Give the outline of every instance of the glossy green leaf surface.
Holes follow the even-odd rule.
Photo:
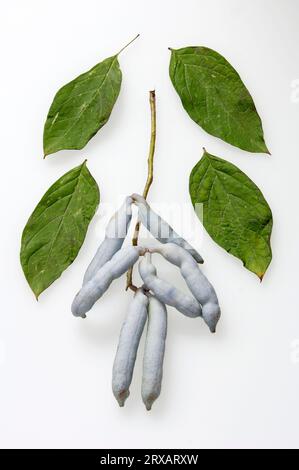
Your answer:
[[[262,279],[272,259],[270,240],[273,222],[271,210],[262,193],[249,177],[233,164],[205,152],[203,156],[193,169],[190,176],[189,189],[192,203],[196,212],[201,219],[204,226],[209,234],[215,242],[227,251],[241,260],[246,268]]]
[[[250,152],[262,152],[269,153],[264,140],[262,124],[251,95],[242,81],[239,75],[226,59],[214,50],[204,47],[188,47],[176,50],[171,50],[171,58],[169,71],[171,80],[182,102],[183,106],[191,118],[208,133],[221,139],[230,144]]]
[[[79,76],[61,88],[57,93],[49,110],[44,129],[44,135],[43,140],[45,156],[64,149],[82,149],[101,127],[105,125],[109,118],[120,91],[122,76],[118,60],[118,54],[106,59],[87,72]]]
[[[85,238],[89,223],[94,215],[99,202],[99,188],[84,162],[83,164],[69,171],[54,183],[43,196],[30,217],[25,227],[22,235],[20,259],[25,276],[36,297],[54,282],[75,259]]]

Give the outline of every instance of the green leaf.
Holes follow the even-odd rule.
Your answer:
[[[270,207],[259,189],[247,175],[234,165],[205,151],[200,161],[196,164],[191,173],[189,187],[191,199],[196,212],[208,232],[214,241],[230,253],[242,260],[245,267],[256,274],[262,280],[272,258],[270,242],[273,221]]]
[[[25,276],[36,297],[54,282],[75,259],[85,238],[88,226],[94,214],[99,203],[99,187],[87,168],[85,160],[83,164],[69,171],[54,183],[44,195],[34,210],[25,227],[22,235],[20,259]]]
[[[120,91],[122,76],[117,56],[113,56],[98,64],[89,71],[81,75],[61,88],[55,96],[47,117],[44,129],[44,156],[48,155],[63,149],[82,149],[87,143],[108,120]]]
[[[204,47],[187,47],[176,50],[171,50],[171,57],[169,73],[174,86],[181,99],[184,108],[192,119],[211,135],[218,137],[226,142],[249,152],[262,152],[269,153],[265,143],[261,121],[252,98],[237,72],[223,56],[211,49]]]
[[[85,73],[79,76],[61,88],[56,94],[49,110],[44,128],[44,135],[43,139],[44,147],[44,156],[51,154],[64,149],[82,149],[97,132],[100,128],[104,126],[108,120],[119,94],[122,80],[122,74],[119,66],[118,55],[140,35],[138,35],[131,41],[117,54],[104,60]]]

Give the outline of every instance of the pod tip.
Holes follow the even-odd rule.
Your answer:
[[[143,397],[143,402],[145,406],[147,411],[150,411],[152,408],[152,406],[156,399],[158,398],[159,394],[153,393],[149,394],[148,393],[146,397]]]
[[[120,407],[124,407],[125,402],[128,397],[130,393],[128,390],[124,390],[116,393],[114,393],[114,395]]]

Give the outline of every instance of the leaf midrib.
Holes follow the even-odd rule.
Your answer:
[[[210,161],[210,158],[208,162],[208,163],[211,169],[212,168],[215,174],[215,177],[211,187],[212,188],[214,184],[215,180],[216,177],[219,183],[225,191],[229,204],[232,209],[233,213],[236,215],[236,219],[242,231],[244,232],[245,230],[242,223],[240,218],[239,218],[237,213],[231,201],[231,196],[234,197],[238,197],[228,192],[225,186],[218,175],[218,173],[222,174],[222,172],[214,167]],[[250,231],[256,235],[260,236],[263,240],[267,242],[267,239],[261,234],[261,230],[259,231],[255,231],[252,229],[248,227],[245,228]],[[239,199],[243,201],[244,203],[244,200],[239,197]],[[211,194],[211,188],[208,193]],[[265,226],[261,228],[263,229],[267,226]],[[209,199],[210,201],[210,196]],[[269,221],[267,224],[268,225]]]
[[[194,52],[183,54],[176,54],[174,50],[177,63],[174,72],[174,76],[177,69],[177,65],[180,61],[184,68],[184,73],[186,86],[189,96],[191,100],[190,104],[194,110],[194,103],[187,84],[186,77],[186,71],[185,73],[187,67],[197,67],[209,72],[209,68],[204,66],[204,64],[193,64],[185,63],[183,59],[185,55],[197,56],[199,55]],[[241,134],[243,140],[242,133],[249,132],[246,126],[241,120],[234,116],[233,112],[227,110],[222,100],[221,99],[222,108],[226,115],[233,121],[237,128],[239,127]],[[252,97],[250,93],[237,71],[233,68],[229,62],[221,64],[228,70],[229,75],[235,79],[235,81],[238,79],[248,94],[254,104]],[[255,136],[249,136],[250,145],[255,144],[258,151],[263,152],[264,150],[262,145],[262,148],[258,139],[255,143]],[[257,119],[257,123],[261,126],[261,120],[259,114],[255,108],[255,114]],[[218,75],[227,80],[227,77],[218,71],[213,71]],[[215,61],[217,59],[212,55],[208,54],[204,56]],[[242,113],[247,115],[249,107]],[[205,129],[205,125],[200,122],[199,124]],[[220,138],[224,138],[226,141],[226,136],[220,135]],[[218,133],[212,135],[219,137]],[[264,139],[262,136],[262,144],[264,143]],[[239,147],[239,142],[238,144],[232,143]],[[207,131],[211,134],[211,129]],[[196,46],[195,49],[199,49]],[[211,122],[210,117],[209,120]],[[229,127],[231,127],[229,123]]]
[[[100,92],[106,80],[110,73],[112,67],[117,59],[117,56],[115,56],[101,84],[92,98],[89,102],[88,104],[77,117],[77,118],[73,123],[65,132],[62,136],[60,136],[54,140],[54,142],[58,142],[62,139],[66,137],[66,136],[78,122],[86,110],[88,110],[91,104]],[[59,119],[58,120],[60,123]]]
[[[248,130],[246,126],[241,120],[234,116],[234,111],[229,111],[226,106],[222,99],[222,95],[219,95],[218,98],[221,103],[223,111],[229,118],[235,122],[237,127],[239,126],[243,131],[247,131],[248,133]],[[200,65],[196,64],[185,64],[182,60],[182,63],[184,67],[184,74],[185,78],[186,86],[187,87],[189,96],[190,96],[193,108],[194,108],[194,105],[193,100],[188,87],[186,77],[186,72],[185,72],[188,67],[197,67],[206,70],[206,68]],[[249,107],[247,110],[243,112],[244,114],[248,112]],[[209,114],[209,119],[210,123],[212,121]],[[206,91],[209,87],[205,87]],[[247,89],[245,90],[249,93]],[[238,113],[241,114],[243,113]]]
[[[61,220],[57,228],[57,230],[52,242],[44,267],[45,270],[48,266],[48,262],[55,242],[56,241],[64,221],[69,207],[71,202],[73,198],[76,193],[83,170],[85,168],[85,164],[83,164],[78,176],[78,180],[76,184],[73,192],[68,202],[64,212],[61,217]]]
[[[231,200],[230,196],[234,196],[226,191],[228,203],[231,208],[232,212],[236,215],[236,220],[240,228],[240,232],[243,233],[247,230],[253,233],[257,236],[260,236],[267,244],[267,241],[260,233],[253,230],[248,227],[245,228],[241,222],[236,212],[232,203],[231,204]],[[240,255],[240,251],[239,250],[241,237],[239,236],[238,242],[233,251],[231,250],[229,252],[238,256]],[[225,189],[225,187],[217,173],[217,170],[212,167],[212,164],[211,166],[215,172],[215,177],[212,185],[212,187],[214,183],[216,179],[217,179],[220,185]],[[252,246],[252,250],[254,254],[254,259],[258,259],[259,257],[256,252],[255,246],[253,244]],[[222,215],[225,213],[227,205],[226,205],[223,212],[222,211]],[[242,260],[244,264],[248,266],[248,262],[245,264],[244,260]]]
[[[56,204],[66,198],[72,196],[73,190],[75,188],[72,188],[72,192],[68,193],[61,197],[56,198],[51,204],[45,206],[36,218],[35,212],[32,214],[28,222],[29,223],[32,219],[35,224],[39,221],[39,220],[49,208],[53,207]],[[40,205],[44,199],[48,199],[49,197],[53,198],[53,196],[56,192],[61,191],[61,188],[65,187],[70,184],[74,181],[78,179],[81,169],[77,175],[71,179],[66,181],[61,185],[57,187],[51,191],[51,189],[45,194],[40,202]],[[46,227],[44,225],[42,228],[37,231],[39,232],[34,233],[30,238],[26,240],[26,243],[24,243],[24,248],[28,248],[28,246],[36,235]],[[59,215],[48,221],[46,225],[47,225],[57,218],[61,216]]]

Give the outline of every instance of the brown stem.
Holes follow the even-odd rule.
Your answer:
[[[123,47],[122,48],[116,55],[118,56],[120,54],[131,44],[141,35],[139,34],[137,34],[134,38]]]
[[[149,151],[148,158],[148,173],[147,178],[143,192],[143,196],[146,200],[151,185],[153,181],[153,170],[154,158],[156,139],[156,103],[155,90],[149,92],[149,98],[151,114],[151,134]],[[129,289],[136,291],[136,286],[134,286],[132,282],[133,270],[132,266],[127,273],[127,279],[126,290]],[[138,242],[139,232],[141,223],[137,222],[135,228],[132,243],[133,246],[137,246]]]

